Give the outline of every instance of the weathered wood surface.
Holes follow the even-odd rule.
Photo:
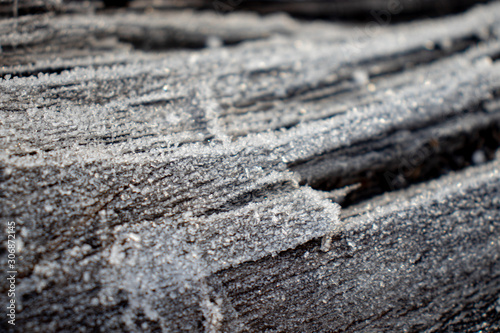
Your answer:
[[[412,188],[401,193],[396,192],[345,211],[344,231],[333,240],[330,252],[321,252],[319,241],[311,241],[298,248],[214,274],[209,280],[215,287],[212,297],[220,302],[224,318],[223,331],[241,331],[354,332],[494,332],[500,329],[499,297],[500,285],[500,261],[498,225],[500,219],[499,164],[497,160],[490,165],[469,170]]]
[[[50,13],[1,20],[0,114],[1,225],[14,220],[18,226],[18,331],[256,331],[420,331],[495,332],[500,318],[500,223],[499,180],[500,72],[500,3],[493,2],[458,15],[390,26],[297,21],[281,14],[269,17],[237,12],[224,17],[212,12],[173,11],[140,13],[125,10],[57,15]],[[2,278],[2,305],[6,298],[7,282]],[[373,195],[410,186],[378,197]],[[1,263],[5,268],[6,252],[2,252]]]

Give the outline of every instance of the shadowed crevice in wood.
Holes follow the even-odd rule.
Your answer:
[[[447,173],[492,160],[500,144],[500,119],[497,100],[490,100],[486,110],[481,102],[479,107],[469,109],[461,115],[446,120],[435,126],[429,123],[419,128],[406,129],[402,128],[378,140],[353,144],[348,148],[325,154],[316,158],[290,166],[292,170],[302,175],[302,184],[324,191],[336,202],[345,207],[379,194],[407,187],[413,184],[437,178]],[[409,134],[410,141],[401,140],[398,144],[399,154],[393,154],[395,137],[401,137],[401,133]],[[360,164],[354,161],[361,159],[363,154],[378,155],[378,160],[372,157],[369,164]],[[341,166],[359,165],[360,169],[345,168]],[[466,129],[460,124],[465,123],[469,124]]]

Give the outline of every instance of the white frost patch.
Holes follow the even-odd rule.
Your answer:
[[[216,332],[220,332],[222,322],[223,318],[221,311],[222,300],[218,298],[214,303],[210,300],[208,295],[205,295],[200,305],[203,314],[204,320],[205,331],[212,333]]]
[[[111,249],[108,261],[112,265],[118,265],[122,263],[125,258],[125,254],[122,250],[121,246],[114,244]]]

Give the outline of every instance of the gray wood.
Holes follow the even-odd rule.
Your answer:
[[[0,115],[0,217],[2,225],[14,220],[18,226],[18,331],[132,331],[353,331],[496,331],[499,319],[499,157],[496,151],[500,142],[500,3],[493,2],[458,15],[390,26],[295,20],[283,14],[262,17],[249,13],[220,14],[187,10],[147,12],[123,9],[91,13],[37,14],[1,20]],[[6,302],[7,281],[2,278],[0,300]],[[6,244],[6,233],[1,231],[1,245]],[[6,268],[6,251],[0,261]]]
[[[411,188],[403,192],[394,192],[346,210],[341,221],[344,230],[333,238],[330,252],[320,251],[321,241],[311,241],[298,248],[214,274],[209,280],[214,286],[213,299],[217,300],[224,317],[221,327],[223,331],[242,331],[351,332],[416,331],[435,332],[494,332],[500,329],[498,301],[500,291],[499,196],[499,162],[482,167],[477,167]]]

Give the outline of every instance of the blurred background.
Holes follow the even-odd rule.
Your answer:
[[[337,0],[316,0],[312,1],[296,0],[289,1],[283,0],[102,0],[80,1],[56,0],[0,0],[0,15],[4,16],[21,15],[51,11],[58,12],[66,12],[92,10],[105,10],[121,8],[125,8],[141,11],[145,10],[178,9],[190,8],[204,10],[212,10],[222,13],[237,11],[251,11],[261,13],[287,12],[296,17],[308,18],[370,20],[375,17],[381,20],[387,20],[387,12],[392,14],[390,21],[394,22],[428,16],[433,17],[462,11],[475,4],[489,2],[485,0]]]

